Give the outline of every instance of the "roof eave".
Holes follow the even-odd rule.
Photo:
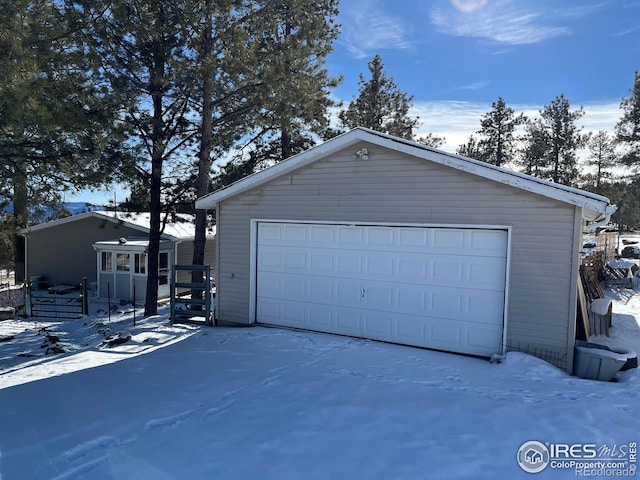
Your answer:
[[[408,140],[402,139],[363,128],[356,128],[267,169],[244,178],[227,187],[197,199],[195,206],[199,209],[214,209],[218,203],[230,197],[265,183],[272,179],[296,170],[336,151],[362,141],[427,160],[526,191],[581,207],[585,211],[591,211],[600,215],[606,215],[609,208],[612,207],[607,198],[594,194],[515,172],[483,162],[442,151]]]
[[[358,142],[368,140],[367,131],[359,128],[343,134],[310,149],[293,156],[265,170],[255,173],[235,182],[228,186],[211,193],[196,200],[195,205],[196,209],[214,209],[217,203],[237,194],[265,183],[273,178],[292,172],[321,158]]]

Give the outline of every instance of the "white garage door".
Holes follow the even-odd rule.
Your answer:
[[[503,230],[452,228],[365,226],[259,222],[258,226],[257,259],[256,320],[262,323],[300,328],[484,356],[490,356],[500,351],[503,325],[507,255],[507,232]]]

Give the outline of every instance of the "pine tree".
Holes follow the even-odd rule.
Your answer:
[[[330,76],[326,67],[326,58],[333,50],[333,44],[339,33],[339,27],[336,23],[338,0],[282,0],[278,2],[263,1],[264,10],[253,25],[254,34],[260,38],[260,76],[263,86],[262,119],[261,124],[259,156],[266,161],[281,161],[314,145],[318,139],[326,137],[326,131],[329,126],[329,108],[336,105],[329,95],[342,79]]]
[[[575,126],[575,121],[584,115],[584,111],[581,106],[578,110],[571,111],[569,101],[563,94],[553,100],[540,111],[541,118],[531,123],[527,128],[528,144],[531,148],[526,154],[535,156],[531,159],[526,159],[525,164],[535,164],[536,173],[557,183],[572,185],[576,183],[578,179],[577,159],[576,151],[584,145],[586,137],[580,133],[582,127]]]
[[[342,126],[347,128],[364,127],[406,139],[414,139],[414,130],[419,124],[418,118],[414,118],[409,115],[409,111],[413,97],[399,90],[393,78],[389,77],[385,74],[382,59],[378,54],[367,64],[372,77],[367,81],[364,76],[360,73],[358,97],[351,101],[346,110],[339,111],[339,117]]]
[[[437,135],[431,133],[427,133],[415,138],[415,141],[424,145],[434,148],[440,148],[446,141],[445,137],[441,137]]]
[[[601,189],[602,180],[611,176],[609,170],[617,164],[617,156],[615,140],[605,131],[600,131],[595,134],[591,135],[587,143],[589,151],[589,156],[586,161],[586,165],[592,166],[596,167],[596,172],[594,176],[594,182],[595,192],[599,193]]]
[[[523,114],[516,115],[514,109],[507,107],[503,98],[499,97],[497,101],[492,103],[492,110],[484,115],[481,120],[481,130],[476,133],[481,136],[480,145],[482,160],[497,166],[501,166],[506,163],[513,161],[517,152],[515,131],[517,127],[525,122],[525,118]]]
[[[191,80],[194,85],[191,101],[193,110],[198,111],[197,130],[197,162],[195,174],[185,175],[183,181],[174,183],[173,189],[179,191],[195,185],[195,198],[201,197],[210,192],[213,157],[223,155],[233,144],[235,139],[249,129],[249,112],[255,110],[258,103],[256,94],[257,80],[252,73],[257,67],[257,62],[251,51],[243,21],[256,13],[246,1],[216,2],[212,0],[185,2],[191,12],[185,26],[189,41],[189,49],[194,53],[188,57],[191,61],[183,61],[183,74],[187,82]],[[207,222],[207,211],[195,210],[195,233],[192,263],[201,266],[204,262]],[[192,283],[202,283],[202,272],[193,272]],[[200,290],[193,290],[192,295],[196,298],[204,293]]]
[[[13,202],[16,229],[25,228],[29,222],[29,205],[57,205],[64,191],[106,184],[127,147],[118,135],[117,120],[109,94],[93,81],[96,72],[84,54],[81,43],[61,2],[50,0],[1,0],[0,5],[0,57],[4,61],[0,74],[0,195]],[[24,238],[16,235],[16,263],[24,262]],[[23,274],[18,264],[17,275]]]
[[[86,49],[103,74],[105,85],[121,99],[122,113],[121,121],[128,129],[130,143],[144,152],[135,168],[140,180],[148,184],[150,216],[147,281],[145,305],[145,316],[156,315],[159,272],[159,252],[162,223],[164,178],[173,161],[180,155],[184,155],[195,133],[190,117],[189,101],[192,85],[185,81],[184,71],[178,66],[189,56],[188,39],[184,33],[188,13],[181,2],[157,2],[153,0],[116,0],[98,3],[81,0],[75,2],[76,12],[88,41]]]
[[[202,196],[209,192],[212,156],[224,156],[239,138],[247,142],[248,148],[239,148],[239,153],[216,176],[213,188],[218,188],[268,165],[310,148],[329,126],[328,108],[334,104],[329,95],[339,80],[330,77],[324,65],[338,31],[335,21],[338,0],[234,1],[223,3],[207,0],[193,2],[192,46],[196,79],[202,79],[198,85],[201,102],[194,108],[203,114],[198,140],[200,144],[196,197]],[[204,259],[206,211],[197,211],[193,264],[201,264]]]
[[[545,178],[549,162],[547,155],[548,146],[546,136],[543,128],[536,122],[529,122],[526,127],[526,132],[523,138],[524,142],[520,157],[519,162],[525,174],[535,176],[541,178]]]
[[[477,160],[481,160],[483,156],[479,141],[474,135],[470,135],[468,142],[464,144],[459,146],[456,150],[457,154],[465,157]]]
[[[616,134],[618,142],[627,147],[627,150],[622,158],[622,163],[628,165],[636,165],[640,164],[640,72],[635,71],[634,84],[630,90],[631,96],[622,100],[620,106],[623,111],[623,115],[616,126]]]

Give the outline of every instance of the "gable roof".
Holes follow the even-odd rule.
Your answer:
[[[88,218],[97,218],[101,220],[125,226],[145,234],[149,234],[150,222],[150,213],[146,212],[136,212],[89,211],[87,212],[31,226],[20,231],[21,235],[28,235],[33,232],[77,221]],[[195,216],[186,214],[176,214],[177,221],[173,222],[167,221],[161,238],[174,241],[180,239],[195,237]],[[215,226],[213,231],[209,231],[208,235],[215,234]]]
[[[576,206],[582,207],[584,219],[590,222],[608,221],[610,216],[617,209],[610,202],[608,198],[578,189],[562,185],[492,165],[487,163],[446,152],[414,142],[364,128],[358,127],[266,169],[251,175],[217,191],[197,199],[196,209],[214,209],[217,203],[231,197],[263,184],[282,175],[290,173],[347,147],[363,142],[404,153],[427,161],[446,166],[500,183]]]

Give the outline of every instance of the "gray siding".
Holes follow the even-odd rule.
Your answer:
[[[175,262],[179,265],[191,265],[193,260],[193,253],[194,243],[193,239],[183,239],[181,243],[178,246],[177,261]],[[205,245],[204,265],[211,265],[211,274],[215,279],[216,261],[216,238],[212,236],[207,238]],[[190,274],[187,272],[179,272],[177,281],[189,282],[190,278]]]
[[[57,284],[71,283],[76,284],[80,283],[83,277],[87,277],[89,282],[97,282],[97,266],[96,253],[92,245],[97,241],[113,240],[122,237],[133,236],[144,237],[144,233],[133,229],[97,218],[91,217],[50,227],[30,233],[27,239],[27,273],[28,277],[37,276],[43,276],[47,282]]]
[[[222,202],[217,211],[220,256],[218,268],[218,319],[223,322],[249,324],[250,219],[263,219],[445,224],[502,225],[512,227],[511,268],[508,308],[508,344],[515,349],[549,351],[549,359],[559,366],[565,367],[569,337],[574,330],[568,325],[571,314],[572,280],[576,207],[561,202],[372,145],[366,145],[369,151],[369,160],[356,160],[351,156],[360,146],[353,147]]]

